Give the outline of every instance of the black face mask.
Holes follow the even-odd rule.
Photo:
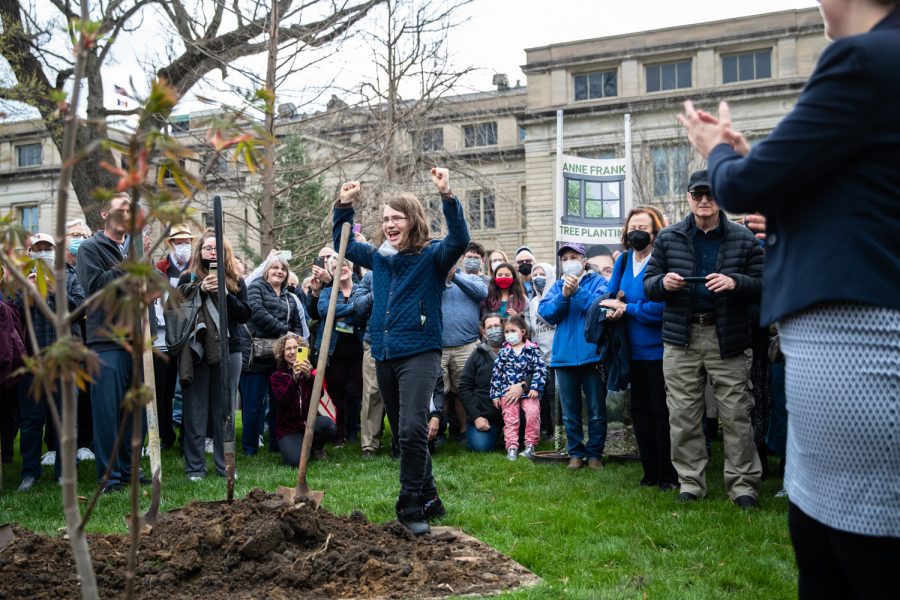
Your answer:
[[[296,286],[290,285],[289,284],[286,288],[288,292],[293,294],[296,293]]]
[[[201,262],[205,270],[209,271],[212,262],[216,262],[215,261],[208,259],[201,258]]]
[[[533,265],[529,263],[524,263],[518,266],[518,272],[524,276],[529,276],[532,271]]]
[[[640,230],[633,230],[626,235],[626,238],[632,248],[638,251],[642,251],[648,247],[651,241],[651,236],[648,232]]]

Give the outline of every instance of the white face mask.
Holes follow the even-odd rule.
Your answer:
[[[55,252],[50,250],[45,251],[39,251],[31,253],[32,258],[37,259],[41,259],[52,269],[55,265]]]
[[[505,332],[505,338],[508,344],[514,346],[519,344],[521,339],[519,332]]]
[[[492,270],[495,271],[499,266],[503,264],[503,261],[497,260],[491,262]]]
[[[386,239],[378,249],[378,253],[385,257],[390,257],[397,254],[398,250],[391,245]]]
[[[583,266],[581,260],[577,259],[570,259],[562,262],[562,271],[564,275],[568,275],[576,277],[580,276],[583,271]]]
[[[189,262],[191,255],[191,244],[181,244],[179,245],[175,245],[174,248],[173,255],[179,263],[183,264]]]

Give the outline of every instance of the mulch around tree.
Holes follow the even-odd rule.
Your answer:
[[[357,511],[347,517],[335,516],[309,503],[293,505],[280,496],[255,489],[244,498],[229,504],[193,502],[161,519],[149,534],[142,536],[138,562],[136,587],[139,598],[162,599],[207,597],[218,598],[437,598],[452,595],[490,595],[521,586],[535,585],[540,579],[519,564],[472,537],[448,528],[435,528],[433,535],[414,539],[400,523],[374,524]],[[35,534],[16,527],[16,539],[0,552],[0,598],[80,598],[71,547],[65,538]],[[88,536],[102,598],[120,597],[124,589],[129,540],[126,534]]]

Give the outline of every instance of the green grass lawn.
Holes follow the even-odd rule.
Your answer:
[[[507,595],[503,598],[787,598],[796,596],[796,572],[786,522],[787,500],[773,498],[781,480],[763,482],[760,511],[742,512],[728,502],[722,483],[721,443],[716,444],[709,472],[710,498],[686,506],[675,503],[677,493],[639,487],[641,469],[637,463],[609,463],[604,470],[569,472],[564,465],[534,465],[524,459],[510,463],[501,452],[477,456],[451,442],[436,455],[433,468],[448,514],[440,523],[460,528],[520,562],[543,579],[543,585]],[[398,465],[383,453],[371,461],[362,461],[358,444],[328,451],[328,459],[310,464],[310,487],[327,491],[323,506],[335,514],[347,514],[357,508],[379,523],[392,519],[398,484]],[[0,497],[0,522],[11,521],[40,532],[59,533],[64,527],[59,490],[49,466],[35,489],[17,494],[21,463],[17,462],[3,467],[4,492]],[[177,449],[163,452],[163,511],[176,508],[193,499],[212,500],[225,497],[225,480],[213,474],[197,484],[186,480]],[[263,450],[254,458],[239,457],[236,496],[241,497],[254,487],[274,492],[278,485],[294,485],[295,471],[281,464],[279,456]],[[129,500],[128,492],[102,497],[88,528],[94,532],[125,532]],[[90,496],[95,475],[94,462],[80,464],[80,496]]]

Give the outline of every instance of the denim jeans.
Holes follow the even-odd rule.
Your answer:
[[[587,458],[601,458],[604,450],[607,432],[606,409],[606,384],[599,368],[599,363],[592,363],[574,367],[556,367],[556,384],[563,412],[563,422],[566,430],[568,454],[572,457]],[[586,404],[588,416],[588,439],[585,445],[582,418],[582,393]]]
[[[475,452],[488,452],[498,449],[498,441],[501,439],[502,425],[493,423],[487,431],[480,431],[475,428],[474,421],[469,421],[466,428],[465,432],[468,450]]]
[[[440,352],[428,351],[410,357],[376,362],[376,372],[380,390],[388,412],[396,415],[399,423],[400,471],[401,497],[421,495],[430,498],[437,494],[432,472],[431,456],[428,450],[427,427],[430,403],[440,371]]]
[[[123,416],[122,401],[131,383],[132,375],[132,356],[124,350],[111,350],[97,353],[102,368],[91,387],[92,413],[94,424],[94,442],[98,480],[102,479],[109,464],[120,420]],[[130,477],[132,461],[131,445],[132,431],[132,418],[129,412],[125,425],[121,444],[112,462],[113,466],[109,478],[109,483],[127,483]]]
[[[40,464],[44,430],[45,426],[51,424],[51,419],[46,400],[42,398],[37,401],[29,392],[34,377],[29,373],[24,375],[18,383],[20,439],[20,453],[22,457],[22,478],[32,477],[36,480],[40,478],[42,469]],[[55,465],[55,473],[58,480],[61,474],[61,458],[58,451]],[[61,418],[61,399],[58,391],[54,400]],[[56,448],[60,447],[57,439]]]
[[[239,385],[242,401],[242,446],[244,455],[249,456],[257,454],[259,446],[260,424],[260,416],[264,406],[264,400],[268,392],[269,386],[268,377],[262,374],[252,373],[241,373]],[[270,423],[270,434],[274,439],[274,428]]]

